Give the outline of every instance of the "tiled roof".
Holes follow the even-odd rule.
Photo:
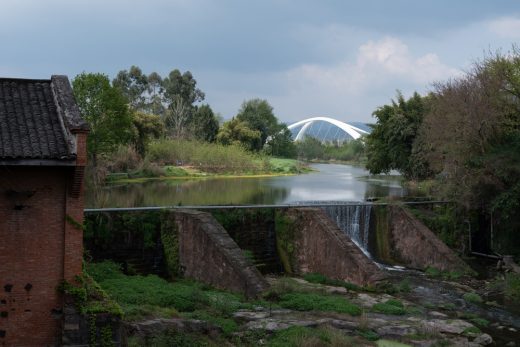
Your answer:
[[[0,78],[0,160],[30,160],[34,159],[53,160],[73,160],[76,156],[74,143],[71,139],[71,130],[70,110],[65,110],[70,104],[71,97],[73,106],[75,106],[68,81],[65,76],[53,76],[52,80],[37,80]],[[79,118],[77,107],[73,110],[76,114],[72,118],[72,124]],[[82,120],[76,129],[88,129]],[[62,92],[65,84],[65,93]]]

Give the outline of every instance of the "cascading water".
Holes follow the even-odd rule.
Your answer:
[[[301,204],[307,204],[316,205],[322,208],[333,221],[335,221],[338,226],[367,256],[371,258],[368,248],[370,224],[370,218],[372,206],[371,204],[352,203],[337,201],[317,201],[313,202],[306,202]]]

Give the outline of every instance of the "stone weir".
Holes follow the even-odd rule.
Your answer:
[[[279,241],[280,254],[287,253],[285,257],[290,266],[290,272],[295,274],[320,273],[330,278],[343,280],[360,285],[372,284],[386,277],[384,272],[354,244],[350,238],[332,221],[321,208],[291,208],[281,213],[280,219],[285,219],[285,230],[276,230]],[[286,244],[291,241],[292,245]]]
[[[423,270],[429,267],[433,267],[443,271],[460,271],[464,272],[469,271],[468,265],[462,260],[427,227],[412,214],[409,210],[402,206],[396,205],[376,206],[375,210],[376,217],[372,227],[376,231],[370,231],[375,239],[374,253],[380,261],[391,264],[396,264],[411,268]]]
[[[243,252],[211,214],[192,210],[179,210],[171,213],[169,218],[173,217],[176,228],[165,232],[176,232],[178,239],[178,260],[184,276],[198,280],[216,287],[243,293],[248,297],[255,297],[263,291],[268,288],[268,284],[253,264],[246,259]]]

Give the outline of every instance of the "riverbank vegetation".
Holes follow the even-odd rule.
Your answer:
[[[367,153],[367,168],[374,174],[388,172],[393,169],[398,170],[408,179],[413,181],[428,180],[433,183],[430,190],[435,197],[455,201],[456,207],[452,214],[452,223],[467,236],[469,229],[473,234],[473,246],[478,251],[487,253],[496,252],[520,256],[519,238],[515,236],[520,226],[520,216],[517,212],[520,206],[520,52],[516,47],[506,54],[491,54],[474,64],[466,73],[448,81],[434,83],[432,91],[423,97],[416,93],[407,99],[400,92],[394,101],[377,109],[374,113],[377,121],[371,134],[366,137]],[[453,236],[466,244],[470,240]]]
[[[230,121],[222,122],[222,116],[214,113],[210,106],[202,103],[206,95],[197,87],[197,83],[189,71],[182,73],[175,68],[165,78],[154,72],[145,75],[136,65],[129,69],[120,71],[112,82],[106,75],[95,73],[83,73],[75,77],[72,82],[74,92],[79,108],[91,128],[86,144],[90,164],[87,170],[87,182],[102,184],[108,176],[112,179],[134,177],[171,177],[198,176],[207,174],[244,175],[260,174],[301,173],[304,167],[295,161],[285,161],[283,165],[272,158],[296,158],[296,148],[292,141],[290,130],[273,114],[273,109],[266,100],[254,99],[244,101],[237,114]]]
[[[299,159],[309,161],[341,162],[350,164],[363,165],[366,161],[364,139],[353,140],[340,143],[324,143],[312,137],[306,137],[301,141],[296,142],[296,149]]]

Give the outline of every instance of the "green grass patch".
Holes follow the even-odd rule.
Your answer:
[[[192,319],[196,319],[206,321],[211,323],[221,328],[224,335],[229,336],[238,330],[238,326],[236,322],[232,319],[225,316],[222,316],[217,313],[211,313],[206,311],[200,310],[183,314],[183,317]]]
[[[468,302],[470,303],[479,304],[483,302],[483,299],[476,293],[472,292],[468,292],[463,295],[463,299]]]
[[[266,345],[269,347],[297,347],[306,346],[310,347],[327,346],[343,347],[352,346],[359,346],[352,338],[345,335],[336,329],[324,327],[316,329],[296,326],[290,328],[276,332],[269,340]]]
[[[217,290],[197,282],[186,280],[181,280],[174,282],[169,282],[155,275],[141,276],[126,276],[119,270],[119,266],[112,262],[103,262],[86,265],[93,277],[97,279],[101,287],[115,300],[122,305],[124,312],[134,319],[141,317],[149,317],[153,309],[160,308],[158,316],[173,314],[177,312],[191,312],[205,310],[216,316],[229,317],[235,311],[241,308],[250,308],[251,304],[245,303],[240,295]]]
[[[357,306],[351,303],[346,299],[340,296],[310,293],[290,293],[281,295],[280,299],[278,303],[281,307],[301,311],[326,311],[351,314],[349,315],[357,316],[361,314],[361,309]]]
[[[397,300],[391,299],[382,303],[378,303],[373,305],[372,307],[372,311],[375,312],[384,314],[395,315],[402,315],[406,314],[406,311],[402,302],[401,302]]]
[[[464,328],[463,335],[469,336],[482,333],[481,332],[481,331],[478,327],[472,326],[474,327],[469,327],[465,329]]]
[[[356,291],[360,291],[361,287],[351,283],[340,280],[335,279],[331,279],[321,274],[317,273],[308,273],[310,274],[305,274],[303,278],[307,281],[312,283],[316,283],[333,286],[342,287],[347,288],[345,289]]]
[[[506,297],[517,302],[520,302],[520,274],[510,273],[506,273],[505,275],[504,286],[504,293]]]

